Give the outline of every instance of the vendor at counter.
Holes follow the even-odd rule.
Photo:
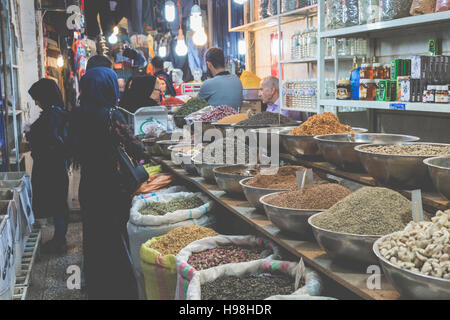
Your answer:
[[[228,71],[225,71],[225,60],[223,50],[217,47],[213,47],[208,49],[205,54],[205,60],[207,65],[208,71],[213,78],[206,80],[202,85],[198,97],[204,98],[210,105],[215,106],[227,105],[237,110],[241,107],[243,98],[242,93],[243,89],[242,84],[238,77],[229,73]]]
[[[261,82],[261,86],[258,94],[261,99],[263,103],[267,104],[267,112],[279,113],[280,107],[279,82],[279,78],[272,76],[264,78]],[[291,119],[296,120],[301,120],[301,111],[296,111],[282,110],[281,114]]]

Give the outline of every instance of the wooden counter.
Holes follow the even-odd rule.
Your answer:
[[[246,200],[232,198],[223,191],[219,190],[217,186],[206,183],[202,177],[187,175],[183,169],[179,166],[174,165],[170,160],[163,160],[160,158],[154,158],[154,160],[162,164],[165,169],[173,174],[177,177],[197,187],[237,217],[245,221],[258,231],[298,258],[303,258],[305,264],[324,275],[363,299],[374,299],[378,300],[395,299],[399,299],[399,294],[382,274],[381,277],[381,290],[372,290],[368,289],[366,283],[371,274],[366,273],[366,270],[359,270],[347,267],[334,263],[326,253],[321,249],[317,243],[313,242],[297,240],[283,233],[269,221],[264,212],[260,212],[254,208],[250,206]]]

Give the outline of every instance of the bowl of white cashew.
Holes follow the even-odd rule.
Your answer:
[[[378,258],[385,274],[399,292],[402,298],[439,300],[450,300],[450,209],[444,212],[438,211],[432,221],[410,222],[403,230],[382,237],[373,244],[373,251]]]

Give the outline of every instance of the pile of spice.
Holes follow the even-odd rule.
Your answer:
[[[166,234],[150,245],[150,249],[151,248],[157,251],[162,255],[166,255],[170,254],[177,255],[181,249],[182,249],[192,242],[201,239],[208,237],[216,236],[219,234],[213,230],[205,227],[194,225],[189,226],[184,226],[176,228],[170,231]]]
[[[389,155],[403,155],[426,156],[433,156],[450,155],[450,145],[446,146],[442,145],[412,144],[410,145],[392,145],[372,146],[368,146],[361,149],[361,151],[372,153],[384,154]]]
[[[315,217],[310,221],[316,226],[328,230],[338,232],[362,235],[384,235],[401,230],[412,220],[412,215],[411,202],[407,199],[397,192],[390,189],[378,187],[364,187],[352,193],[337,203],[327,210]],[[424,213],[424,219],[429,221],[429,217]]]
[[[295,123],[296,122],[282,115],[277,113],[267,112],[261,112],[245,120],[241,121],[236,124],[236,126],[245,126],[268,125],[274,125],[278,124],[282,125]]]
[[[176,105],[180,105],[184,104],[184,101],[178,98],[174,97],[169,97],[163,100],[163,101],[159,103],[159,105],[164,106]]]
[[[179,210],[187,210],[197,208],[203,205],[204,201],[194,194],[193,196],[185,196],[177,198],[167,202],[151,202],[147,207],[140,210],[141,215],[148,215],[161,216],[166,214],[172,212]]]
[[[279,190],[294,190],[298,188],[298,185],[296,175],[296,171],[303,171],[307,168],[300,166],[284,166],[280,167],[272,173],[272,169],[267,170],[263,170],[252,178],[245,182],[245,184],[253,187],[260,188]],[[315,174],[313,174],[314,184],[320,184],[325,182]]]
[[[206,100],[202,98],[198,97],[194,97],[189,100],[180,107],[175,114],[175,116],[186,116],[203,108],[207,106],[208,104]]]
[[[248,163],[249,159],[249,150],[248,145],[245,144],[245,141],[234,138],[226,138],[222,139],[219,139],[208,145],[204,148],[202,154],[198,154],[192,159],[196,162],[199,162],[211,164],[244,164]]]
[[[319,135],[326,134],[347,133],[352,131],[352,127],[347,125],[341,124],[338,119],[336,115],[330,112],[326,112],[322,114],[317,114],[312,116],[306,121],[296,128],[294,128],[289,134],[298,135]]]
[[[234,245],[229,245],[225,246],[220,246],[216,248],[203,251],[203,252],[194,253],[190,256],[188,260],[188,264],[192,266],[197,270],[202,270],[224,264],[246,262],[256,260],[261,258],[261,253],[262,249],[258,248],[247,248],[241,247]]]
[[[276,276],[268,274],[261,274],[257,275],[250,275],[242,277],[231,276],[219,278],[211,282],[208,282],[201,285],[201,296],[202,300],[262,300],[274,295],[287,295],[292,294],[295,290],[295,285],[294,280],[286,276]]]
[[[237,113],[237,111],[231,107],[224,105],[225,106],[220,106],[216,107],[211,111],[202,115],[198,120],[199,121],[212,122],[220,120],[228,116],[233,115]]]
[[[431,222],[410,222],[404,230],[394,233],[379,244],[379,250],[380,254],[392,263],[400,268],[427,275],[445,279],[450,279],[450,243],[449,239],[450,229],[450,209],[444,212],[438,211],[435,216],[431,218]]]
[[[338,184],[330,184],[310,185],[298,190],[286,192],[270,196],[265,198],[265,202],[272,205],[285,208],[298,209],[312,209],[323,210],[328,209],[342,199],[351,194],[351,190]]]
[[[217,122],[220,124],[234,124],[244,120],[248,119],[248,118],[247,114],[243,113],[238,113],[236,114],[227,116],[219,121]]]

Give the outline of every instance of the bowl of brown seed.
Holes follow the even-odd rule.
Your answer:
[[[410,143],[388,144],[367,144],[356,146],[355,150],[359,153],[360,159],[366,171],[378,182],[384,185],[400,189],[413,189],[420,188],[429,190],[433,188],[432,182],[429,176],[427,165],[422,161],[428,158],[446,155],[450,155],[450,144],[445,144],[422,142],[412,142]]]

